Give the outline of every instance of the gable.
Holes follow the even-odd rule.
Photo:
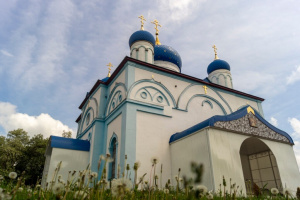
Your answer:
[[[294,144],[292,138],[285,132],[275,127],[268,122],[262,117],[260,116],[258,112],[254,111],[251,106],[247,106],[229,115],[221,116],[214,116],[181,132],[173,134],[170,138],[169,144],[175,141],[185,137],[198,131],[204,128],[209,127],[219,128],[227,130],[234,132],[238,134],[243,134],[251,136],[258,137],[285,143]]]

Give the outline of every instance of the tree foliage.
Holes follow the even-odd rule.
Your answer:
[[[44,156],[46,147],[47,145],[48,139],[44,139],[42,134],[35,135],[34,137],[30,138],[27,132],[22,129],[16,129],[18,130],[9,131],[6,137],[0,135],[0,175],[6,175],[13,170],[19,174],[21,174],[24,170],[26,174],[25,176],[27,184],[35,184],[38,178],[42,175],[45,158]]]
[[[73,137],[72,136],[72,132],[71,131],[65,132],[67,131],[63,130],[62,137],[69,138]]]

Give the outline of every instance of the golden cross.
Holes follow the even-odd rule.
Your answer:
[[[146,20],[142,14],[141,16],[137,17],[141,19],[141,30],[144,30],[144,22],[142,21],[146,21]]]
[[[155,24],[156,36],[156,40],[155,45],[161,45],[161,44],[159,40],[158,35],[159,31],[158,26],[161,27],[162,27],[156,19],[152,22],[151,23]]]
[[[158,31],[158,26],[161,27],[162,27],[156,19],[152,22],[151,23],[155,24],[156,35],[158,35],[159,29]]]
[[[207,93],[207,91],[208,87],[204,85],[203,87],[205,92],[206,95]]]
[[[113,67],[113,65],[109,62],[110,63],[105,66],[108,66],[108,70],[109,70],[107,77],[110,77],[111,76],[110,71],[111,71],[111,67]]]
[[[214,44],[212,47],[214,50],[215,56],[215,60],[218,59],[219,59],[217,55],[217,48]]]

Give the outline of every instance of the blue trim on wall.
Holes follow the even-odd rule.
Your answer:
[[[187,129],[181,132],[176,133],[171,136],[169,142],[170,143],[171,143],[182,138],[187,136],[193,133],[206,127],[210,127],[214,126],[214,123],[218,121],[230,121],[238,119],[247,115],[247,108],[250,106],[246,106],[241,109],[229,115],[223,116],[217,115],[210,118]],[[263,123],[268,127],[277,133],[278,133],[284,136],[288,139],[291,144],[295,144],[294,143],[291,137],[285,132],[277,128],[272,125],[262,117],[260,115],[257,111],[254,110],[255,114],[256,117]]]
[[[213,109],[213,104],[208,100],[204,100],[202,101],[202,105],[203,107],[205,102],[206,103],[209,105],[210,105],[211,109]]]
[[[122,95],[122,93],[121,90],[117,90],[115,93],[115,91],[119,86],[122,87],[123,87],[125,94],[125,98],[123,99],[124,101],[127,97],[127,89],[125,84],[123,83],[116,83],[114,88],[111,91],[109,95],[105,109],[105,116],[109,115],[110,111],[111,104],[113,100],[113,99],[118,92],[121,92]]]
[[[70,138],[67,138],[55,136],[50,136],[50,145],[53,149],[54,148],[71,149],[72,150],[89,151],[90,149],[90,142],[86,140],[82,140]]]
[[[221,105],[219,101],[218,101],[212,97],[208,96],[204,94],[196,94],[192,96],[187,103],[186,108],[187,111],[188,109],[188,108],[190,101],[192,101],[193,98],[198,97],[204,97],[209,99],[216,103],[222,110],[224,115],[227,115],[227,113],[223,106]]]
[[[180,94],[178,98],[177,104],[176,107],[178,108],[180,102],[183,96],[188,90],[190,88],[194,86],[201,86],[199,87],[204,86],[200,84],[196,84],[192,83],[186,87]],[[226,105],[228,108],[231,114],[233,112],[230,106],[227,102],[222,96],[222,95],[219,94],[218,91],[211,87],[209,87],[209,89],[215,92]],[[200,94],[202,94],[201,92]]]
[[[168,95],[171,99],[173,104],[173,107],[176,107],[176,102],[173,96],[169,90],[162,84],[152,79],[141,79],[141,80],[134,82],[131,86],[128,91],[128,96],[132,95],[131,94],[132,89],[136,86],[141,83],[146,83],[144,82],[151,83],[155,84],[163,88]],[[152,87],[161,92],[159,89],[152,86],[146,86],[148,87]]]
[[[145,90],[148,94],[150,97],[152,102],[153,102],[155,98],[154,98],[157,94],[157,93],[161,94],[167,103],[168,106],[170,106],[169,100],[168,99],[163,92],[158,89],[158,88],[151,86],[145,86],[141,88],[136,92],[135,97],[136,97],[138,93],[142,90]],[[158,92],[153,95],[155,96],[150,95],[152,94],[146,89],[149,88],[153,89],[157,91]]]
[[[91,112],[88,111],[92,110],[91,114],[92,113],[93,114],[92,118],[89,123],[89,125],[87,125],[85,129],[86,129],[90,126],[92,121],[94,120],[95,116],[94,111],[92,107],[89,107],[85,112],[84,117],[81,124],[80,131],[81,132],[85,130],[82,130],[85,122],[86,120],[87,115]]]

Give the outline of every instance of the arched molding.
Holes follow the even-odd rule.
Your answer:
[[[81,125],[79,135],[82,133],[84,125],[85,125],[85,126],[85,128],[89,126],[92,122],[95,116],[94,111],[95,110],[91,107],[90,107],[85,111],[83,119],[81,122]],[[90,120],[89,124],[87,125],[86,125],[85,124],[86,118],[89,113],[91,113]]]
[[[204,97],[209,99],[214,102],[220,107],[223,112],[224,115],[227,115],[227,113],[223,106],[222,106],[220,102],[215,99],[214,98],[204,94],[196,94],[192,96],[187,103],[185,110],[188,111],[188,107],[190,102],[195,98],[198,97]]]
[[[94,101],[96,109],[96,117],[98,117],[99,112],[98,103],[97,99],[93,97],[93,98],[90,99],[93,101]]]
[[[179,96],[178,99],[177,104],[177,108],[180,109],[186,110],[187,106],[188,103],[193,96],[198,95],[205,95],[205,96],[213,98],[216,101],[220,104],[221,104],[224,109],[225,109],[226,113],[232,113],[232,109],[231,108],[227,102],[218,91],[217,91],[212,87],[208,87],[208,92],[209,96],[207,94],[206,95],[203,86],[205,85],[195,84],[190,84],[185,88]]]
[[[124,83],[116,83],[114,87],[111,91],[109,96],[107,102],[105,109],[105,111],[106,115],[107,115],[118,106],[121,102],[127,98],[127,89]],[[115,102],[115,106],[112,110],[111,107],[113,102]],[[123,100],[119,101],[119,97],[121,94],[122,99]]]
[[[135,94],[135,99],[140,99],[139,96],[141,96],[144,100],[156,103],[163,103],[165,100],[165,102],[169,107],[170,105],[170,103],[166,95],[161,91],[155,87],[151,86],[147,86],[140,88]],[[143,92],[146,92],[148,96],[146,98],[143,98],[141,95]],[[161,97],[161,100],[158,100],[159,97]],[[147,98],[148,97],[149,95],[149,98]],[[150,91],[151,89],[151,93]],[[156,97],[158,98],[155,98]]]
[[[137,96],[141,91],[146,90],[151,96],[151,100],[148,100],[148,102],[151,102],[152,101],[156,103],[160,103],[159,102],[155,102],[156,99],[152,98],[158,94],[162,94],[161,95],[166,101],[167,105],[174,107],[176,107],[176,103],[174,98],[170,91],[162,84],[161,83],[156,81],[153,79],[143,79],[135,82],[134,82],[128,91],[128,98],[133,99],[139,98],[139,100],[143,100],[144,99],[140,98]]]
[[[132,53],[134,50],[139,51],[140,48],[144,48],[146,52],[147,51],[150,50],[154,56],[154,50],[152,48],[146,47],[142,45],[141,46],[135,47],[131,49],[130,55],[132,55]]]
[[[213,103],[212,105],[211,101],[207,100],[203,100],[202,102],[202,106],[204,106],[205,103],[209,105],[211,108],[212,110],[213,108]]]

